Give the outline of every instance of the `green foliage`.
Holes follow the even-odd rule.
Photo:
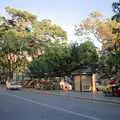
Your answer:
[[[4,73],[2,74],[7,73],[8,69],[8,63],[6,53],[5,55],[2,51],[0,54],[0,73]]]
[[[32,13],[30,13],[26,11],[19,10],[14,8],[12,8],[8,6],[8,7],[5,8],[6,12],[15,18],[16,17],[18,19],[25,19],[27,22],[27,20],[32,22],[36,20],[36,16],[31,14]]]
[[[120,1],[118,2],[113,2],[112,6],[113,8],[113,10],[115,14],[112,18],[112,20],[115,20],[117,22],[118,26],[114,26],[113,29],[113,33],[116,35],[114,45],[115,59],[115,68],[117,73],[119,71],[120,73]]]
[[[25,71],[26,68],[29,63],[28,64],[27,56],[29,56],[33,58],[31,59],[36,59],[39,55],[39,54],[43,52],[46,47],[48,47],[48,43],[52,41],[54,39],[53,43],[54,42],[58,40],[63,42],[67,40],[67,35],[65,31],[60,27],[54,24],[49,20],[47,20],[37,21],[37,17],[26,11],[20,10],[14,8],[8,7],[5,8],[5,9],[9,16],[7,17],[0,17],[0,52],[2,52],[7,61],[1,63],[3,64],[0,65],[5,66],[6,64],[10,67],[9,64],[9,60],[11,63],[11,68],[8,68],[9,70],[6,71],[13,70],[10,72],[21,72]],[[17,57],[16,58],[15,60],[9,59],[8,58],[9,55],[13,55]],[[47,67],[46,67],[44,71],[46,71]]]
[[[39,22],[36,22],[35,26],[34,24],[35,28],[35,35],[39,37],[39,36],[45,40],[48,41],[57,41],[55,40],[62,41],[66,41],[67,39],[67,34],[61,27],[56,25],[52,23],[52,21],[48,19],[45,19]]]
[[[96,48],[92,42],[91,41],[87,41],[79,45],[77,44],[73,44],[71,47],[71,58],[74,63],[75,61],[75,64],[83,64],[87,65],[94,64],[98,61],[98,55],[96,49]]]
[[[112,19],[118,21],[116,22],[120,22],[120,1],[118,2],[113,2],[113,5],[112,3],[113,10],[116,14],[112,17]]]
[[[119,34],[120,32],[119,27],[120,29],[120,24],[119,19],[120,19],[119,15],[120,9],[120,3],[118,2],[114,2],[113,5],[113,10],[115,13],[115,15],[111,18],[113,19],[107,19],[103,17],[100,13],[96,12],[91,13],[91,14],[78,25],[77,25],[75,30],[77,35],[79,39],[80,38],[79,40],[86,38],[92,41],[93,37],[101,43],[102,47],[101,53],[99,53],[101,57],[100,56],[99,63],[99,70],[97,70],[103,74],[104,73],[108,76],[114,74],[119,70],[120,62],[119,60],[120,56],[120,34]],[[95,56],[93,57],[91,57],[87,59],[82,63],[88,63],[88,61],[87,60],[91,61],[91,58],[96,58]],[[82,49],[82,53],[84,50],[84,46]],[[85,57],[88,56],[86,53],[86,56],[83,57]],[[86,45],[85,49],[87,47]],[[91,56],[90,54],[89,56]]]
[[[85,64],[89,65],[90,64],[94,64],[98,61],[98,57],[97,53],[96,48],[92,42],[88,41],[86,41],[86,42],[80,45],[79,50],[81,62],[81,64]]]
[[[64,74],[65,75],[69,75],[75,69],[78,64],[82,64],[89,65],[94,64],[96,63],[98,59],[98,55],[97,54],[96,49],[93,43],[89,41],[87,41],[84,43],[79,45],[77,44],[76,43],[68,46],[69,45],[60,44],[58,41],[54,43],[55,44],[51,43],[48,45],[50,46],[45,49],[45,54],[42,56],[37,60],[33,61],[29,67],[30,71],[33,73],[39,74],[40,73],[46,73],[50,74],[54,73],[54,75],[58,75],[60,76]]]
[[[57,41],[54,43],[49,43],[49,45],[45,50],[45,52],[43,56],[42,56],[37,60],[33,61],[31,65],[29,67],[31,71],[32,69],[33,74],[34,72],[47,73],[53,73],[58,74],[58,72],[60,76],[61,73],[68,73],[69,71],[68,67],[69,69],[70,67],[69,68],[68,58],[70,55],[68,48],[62,44]]]
[[[116,42],[116,36],[117,38],[116,34],[113,34],[113,30],[112,28],[120,27],[119,26],[119,24],[114,20],[104,18],[101,14],[97,12],[94,12],[92,13],[78,25],[76,26],[75,30],[77,37],[83,40],[85,38],[89,39],[90,40],[96,39],[100,44],[101,42],[102,48],[106,49],[104,48],[108,49],[110,47],[111,49],[114,45],[115,40]]]

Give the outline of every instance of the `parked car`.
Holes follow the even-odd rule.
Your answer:
[[[13,82],[6,81],[6,88],[9,90],[19,90],[23,87],[20,85],[18,85],[16,81],[11,81]]]
[[[103,91],[104,94],[106,95],[119,96],[120,96],[120,81],[118,80],[112,80],[110,81],[109,81],[107,86],[106,87]]]
[[[120,84],[115,84],[117,85],[112,86],[112,94],[115,96],[120,96]]]

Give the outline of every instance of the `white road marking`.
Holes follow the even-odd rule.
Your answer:
[[[78,116],[91,120],[101,120],[101,119],[91,116],[90,116],[76,112],[74,112],[70,110],[66,109],[51,105],[36,101],[23,97],[16,95],[8,93],[0,93],[0,94],[5,95],[12,97],[15,97],[17,99],[32,103],[32,104],[36,104],[42,106],[42,107],[46,107],[51,109],[63,112],[74,115],[74,116]]]

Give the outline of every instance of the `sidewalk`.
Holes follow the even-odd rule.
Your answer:
[[[92,101],[104,102],[111,103],[120,104],[120,97],[111,97],[113,96],[109,97],[103,95],[105,94],[98,92],[94,93],[86,92],[78,92],[64,91],[42,91],[40,92],[48,95],[50,95],[63,96],[68,98],[75,99],[87,100]]]
[[[67,91],[52,90],[47,90],[43,91],[45,90],[38,90],[29,88],[31,89],[26,88],[28,89],[22,89],[25,91],[32,91],[42,94],[51,95],[62,96],[66,97],[70,99],[75,99],[82,100],[95,101],[102,102],[111,103],[120,104],[120,97],[112,97],[104,96],[104,94],[99,92],[94,93],[90,92],[81,92]],[[0,88],[5,88],[2,86],[0,86]]]

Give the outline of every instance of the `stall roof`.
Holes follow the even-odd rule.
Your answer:
[[[92,69],[88,66],[83,66],[85,67],[80,67],[73,71],[72,74],[72,75],[77,74],[86,74],[87,75],[92,74]]]

